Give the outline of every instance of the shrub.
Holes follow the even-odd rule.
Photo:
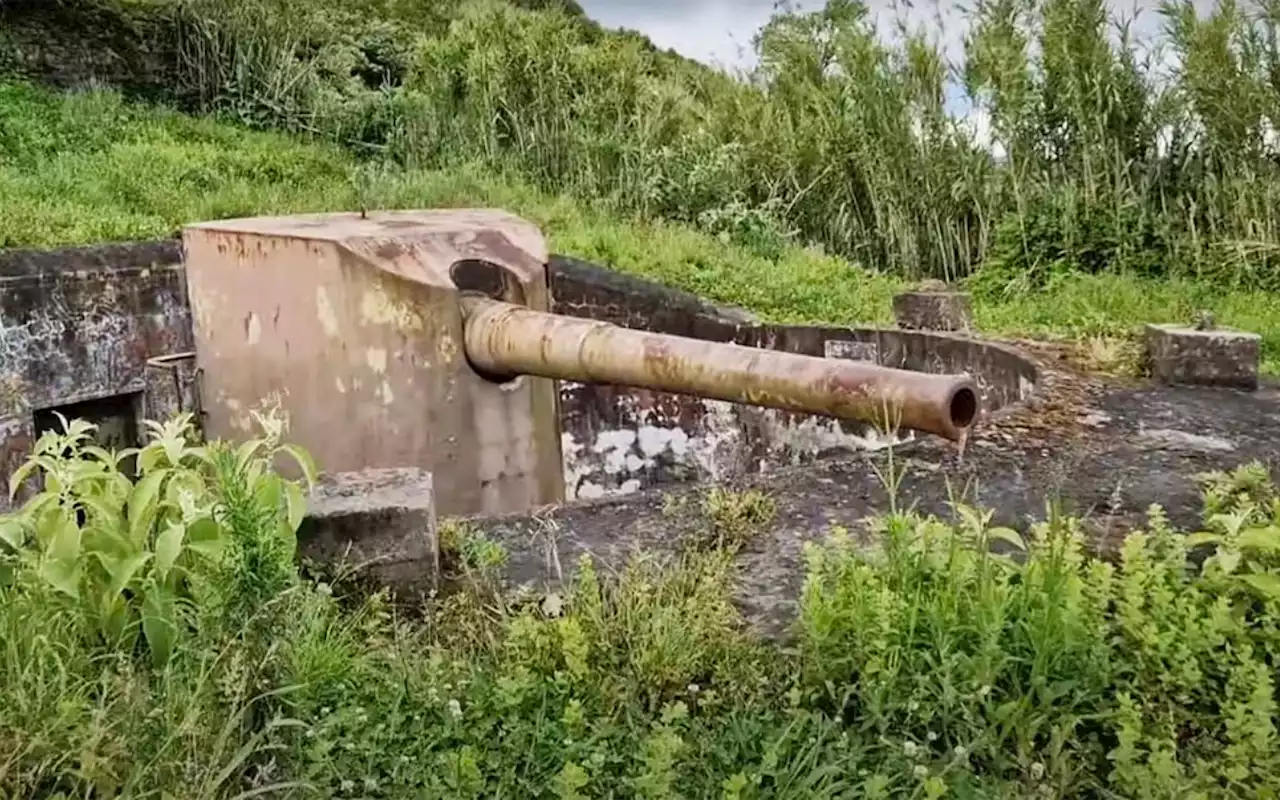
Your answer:
[[[147,421],[153,439],[141,449],[109,452],[92,443],[93,425],[81,420],[64,424],[64,432],[46,432],[36,444],[32,457],[11,475],[11,497],[29,477],[37,477],[43,488],[0,524],[0,536],[10,551],[7,575],[39,580],[75,609],[108,650],[132,651],[136,641],[144,642],[154,664],[161,667],[171,658],[183,625],[181,606],[219,595],[230,619],[281,591],[293,577],[292,540],[305,508],[301,488],[266,469],[278,449],[291,453],[314,474],[304,453],[279,441],[279,422],[259,416],[270,434],[234,450],[224,445],[193,445],[190,414],[164,424]],[[132,459],[137,463],[138,479],[131,479],[121,464]]]
[[[1095,792],[1147,797],[1268,795],[1280,787],[1272,749],[1276,738],[1275,615],[1280,589],[1271,555],[1280,547],[1277,507],[1245,501],[1212,516],[1209,531],[1185,537],[1174,532],[1158,508],[1151,509],[1148,528],[1129,534],[1117,565],[1084,555],[1078,524],[1056,516],[1034,528],[1029,542],[964,508],[956,527],[911,516],[891,516],[879,529],[884,544],[869,554],[842,539],[813,550],[803,600],[802,675],[817,704],[888,747],[898,747],[920,774],[947,782],[998,779],[1031,796],[1089,796]],[[1233,476],[1212,476],[1209,502],[1220,503],[1226,484],[1239,496],[1258,486],[1256,467]],[[1188,565],[1188,547],[1215,544],[1218,550],[1197,569]],[[996,555],[989,546],[995,539],[1016,545],[1012,555]]]

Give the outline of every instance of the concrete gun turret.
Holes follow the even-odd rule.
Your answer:
[[[562,501],[565,495],[556,380],[615,384],[894,426],[961,441],[980,414],[978,390],[968,375],[929,374],[843,359],[831,359],[628,329],[607,323],[550,313],[546,243],[534,225],[498,210],[457,210],[334,214],[234,220],[191,225],[184,233],[186,273],[192,308],[204,432],[213,437],[238,438],[251,432],[251,409],[268,402],[277,404],[289,420],[289,439],[307,448],[328,472],[415,466],[433,473],[437,507],[442,514],[501,513]]]

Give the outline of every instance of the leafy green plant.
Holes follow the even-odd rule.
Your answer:
[[[299,485],[267,470],[277,450],[294,455],[310,481],[315,471],[304,451],[279,442],[280,426],[272,417],[258,417],[268,435],[233,449],[191,443],[191,415],[183,415],[163,424],[152,421],[145,423],[152,440],[139,449],[111,453],[92,443],[93,424],[62,418],[63,431],[48,431],[39,440],[30,459],[11,476],[10,496],[29,478],[37,478],[43,487],[15,512],[0,519],[0,534],[10,555],[8,578],[11,582],[27,574],[51,587],[64,601],[77,607],[107,647],[128,650],[143,640],[156,665],[169,661],[183,625],[181,607],[198,596],[194,581],[217,570],[229,547],[236,546],[235,521],[211,484],[215,466],[228,464],[245,478],[263,504],[283,511],[271,535],[290,542],[302,518],[306,503]],[[136,457],[138,475],[135,481],[121,469],[122,461]]]

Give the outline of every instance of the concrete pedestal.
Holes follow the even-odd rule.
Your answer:
[[[893,309],[896,322],[899,328],[911,330],[954,331],[968,331],[973,328],[971,300],[969,293],[954,291],[913,291],[896,295],[893,299]]]
[[[1254,390],[1258,385],[1258,368],[1261,337],[1257,334],[1227,329],[1203,329],[1175,324],[1148,324],[1146,328],[1146,342],[1149,367],[1154,378],[1164,384],[1214,386]]]
[[[401,588],[418,590],[435,586],[439,571],[438,534],[432,473],[416,468],[392,468],[339,473],[322,477],[309,499],[309,511],[298,532],[299,549],[302,555],[323,563],[349,565],[378,582]]]

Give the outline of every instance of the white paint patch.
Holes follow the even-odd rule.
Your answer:
[[[339,323],[333,307],[323,286],[316,288],[317,317],[326,335],[331,338],[338,338],[340,333]]]
[[[572,433],[567,432],[563,432],[561,436],[561,446],[562,452],[567,459],[575,459],[579,452],[583,449],[582,445],[578,443]]]
[[[689,436],[683,428],[677,427],[666,428],[650,425],[644,425],[637,430],[637,440],[642,454],[648,459],[653,459],[667,451],[679,457],[687,454],[689,445]]]
[[[566,500],[571,501],[578,497],[578,483],[583,477],[591,472],[590,467],[583,464],[579,457],[584,448],[570,432],[561,432],[561,448]]]
[[[605,473],[609,475],[617,475],[627,470],[629,451],[636,441],[637,435],[634,430],[623,429],[604,431],[600,432],[592,448],[593,452],[603,456],[603,468]]]
[[[384,380],[381,385],[380,390],[381,397],[384,404],[389,405],[394,401],[394,395],[390,384]]]
[[[345,385],[341,378],[335,378],[335,383],[336,389],[339,394],[345,394],[347,390]]]
[[[603,454],[620,450],[624,452],[632,446],[637,439],[636,431],[627,429],[609,430],[600,432],[593,447],[594,452]]]
[[[366,352],[366,361],[369,367],[374,373],[379,374],[385,373],[387,365],[387,350],[379,348],[369,348]]]
[[[700,436],[691,437],[688,455],[698,467],[714,481],[721,481],[730,476],[740,474],[752,465],[742,463],[741,455],[744,432],[736,415],[734,405],[726,401],[705,400],[703,404],[706,413],[703,419],[705,432]]]
[[[1020,376],[1019,379],[1019,400],[1024,401],[1030,397],[1031,397],[1035,390],[1035,385],[1032,381]]]
[[[824,342],[824,357],[871,362],[878,362],[878,344],[874,342],[864,342],[832,339]]]
[[[380,286],[375,286],[364,293],[361,302],[361,317],[364,322],[372,324],[389,324],[399,330],[422,330],[424,326],[423,317],[412,308],[389,297]]]
[[[246,324],[246,340],[249,345],[255,345],[259,342],[261,334],[261,324],[258,316],[255,312],[251,312],[248,317]]]

